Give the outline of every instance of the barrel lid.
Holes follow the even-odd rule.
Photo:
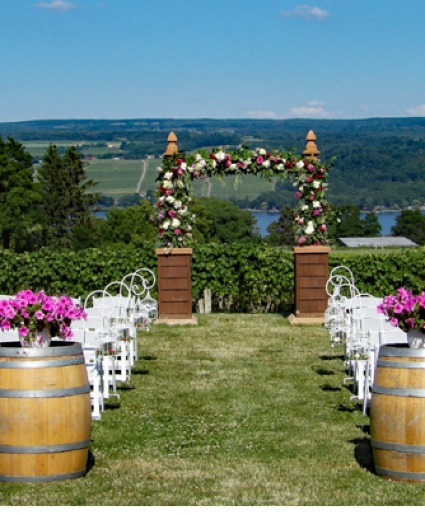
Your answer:
[[[22,347],[19,341],[13,342],[2,342],[0,345],[0,358],[5,357],[16,357],[37,358],[44,357],[65,356],[82,354],[83,350],[82,349],[81,343],[68,341],[52,341],[49,347],[37,348]]]

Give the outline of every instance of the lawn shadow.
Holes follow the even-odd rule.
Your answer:
[[[372,447],[370,441],[370,437],[365,437],[361,438],[355,438],[349,442],[354,444],[354,456],[358,464],[363,468],[376,475],[374,464]]]
[[[335,372],[322,368],[317,368],[315,371],[318,375],[325,376],[335,375]]]
[[[137,375],[146,375],[150,373],[150,371],[149,370],[144,368],[140,368],[136,366],[132,369],[132,372],[130,373]]]
[[[374,468],[373,450],[371,445],[370,436],[370,424],[365,424],[361,426],[358,425],[357,428],[361,429],[365,436],[361,438],[355,438],[349,442],[354,444],[354,456],[358,464],[363,468],[376,475],[375,466]]]
[[[341,391],[341,389],[340,387],[336,387],[328,384],[325,384],[320,387],[323,390],[321,391],[326,391],[337,392]]]
[[[321,355],[320,358],[321,360],[326,361],[336,361],[334,360],[342,361],[344,360],[344,356],[342,354],[340,355]]]
[[[95,457],[92,451],[89,449],[88,453],[87,464],[85,472],[85,476],[88,473],[94,468],[95,464]],[[93,441],[90,442],[93,443]]]
[[[152,361],[154,361],[158,359],[157,357],[152,355],[153,356],[149,355],[144,355],[146,356],[141,356],[140,355],[139,360]]]
[[[358,410],[358,409],[357,405],[351,404],[348,405],[340,403],[338,409],[337,407],[337,411],[344,412],[353,413]]]

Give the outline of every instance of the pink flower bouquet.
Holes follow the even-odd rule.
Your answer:
[[[397,290],[397,295],[390,295],[385,297],[382,303],[377,306],[378,312],[383,313],[388,319],[393,326],[401,328],[404,332],[408,332],[412,330],[416,330],[425,333],[425,291],[418,295],[413,295],[412,291],[401,288]]]
[[[7,300],[0,300],[0,328],[3,330],[18,329],[19,336],[24,338],[31,332],[40,332],[44,329],[49,329],[52,336],[59,336],[65,339],[70,339],[73,335],[70,327],[72,320],[82,319],[88,317],[81,306],[75,305],[72,299],[67,296],[56,297],[48,296],[42,291],[36,293],[31,290],[24,290],[17,293],[15,297]]]

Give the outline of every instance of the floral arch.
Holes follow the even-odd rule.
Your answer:
[[[328,172],[333,163],[322,164],[317,158],[318,152],[315,142],[316,137],[311,130],[307,136],[307,147],[301,156],[297,156],[291,151],[268,151],[261,149],[252,150],[241,146],[236,152],[221,148],[215,149],[210,152],[204,151],[186,155],[178,152],[175,133],[170,133],[168,140],[169,144],[164,157],[162,166],[158,168],[158,199],[156,205],[156,222],[158,226],[158,247],[191,247],[193,218],[190,210],[192,179],[216,176],[223,176],[253,174],[270,181],[273,177],[289,178],[297,189],[295,195],[299,201],[294,223],[294,244],[300,246],[328,244],[327,223],[327,212],[328,206],[325,196],[328,185]]]

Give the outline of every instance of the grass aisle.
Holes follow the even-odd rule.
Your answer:
[[[424,505],[424,486],[391,482],[374,475],[368,432],[369,418],[362,415],[360,407],[350,402],[350,392],[343,384],[344,373],[340,349],[331,349],[326,329],[318,327],[290,327],[287,320],[278,315],[198,315],[199,325],[182,327],[155,326],[140,338],[141,358],[132,377],[132,388],[121,389],[121,406],[105,410],[100,422],[93,422],[92,439],[93,464],[86,477],[57,484],[33,485],[0,484],[0,504],[7,505]]]

